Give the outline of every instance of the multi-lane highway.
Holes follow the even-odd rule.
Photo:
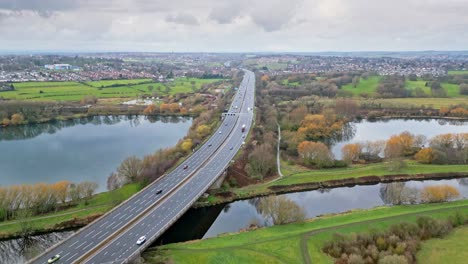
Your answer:
[[[46,263],[49,257],[58,254],[62,257],[55,263],[124,263],[136,257],[153,241],[166,230],[202,195],[225,170],[243,143],[245,135],[249,131],[253,118],[255,78],[253,73],[245,70],[245,75],[233,100],[229,110],[217,131],[195,152],[173,171],[162,177],[96,221],[80,230],[68,239],[50,249],[45,253],[30,262],[35,263]],[[136,244],[137,239],[143,235],[147,237],[146,243],[140,246]],[[245,132],[241,131],[242,124],[246,126]],[[161,189],[162,193],[156,194]]]

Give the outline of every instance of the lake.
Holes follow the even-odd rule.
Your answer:
[[[51,183],[63,180],[74,182],[93,181],[99,184],[98,192],[106,191],[106,180],[110,173],[114,171],[125,158],[134,155],[141,157],[154,152],[159,149],[173,146],[186,135],[192,123],[192,118],[188,117],[105,116],[104,116],[97,116],[63,121],[55,121],[46,123],[0,128],[0,185],[4,186],[27,183],[31,184],[41,182]]]
[[[372,121],[366,120],[351,122],[346,134],[347,139],[336,143],[332,145],[331,150],[337,160],[342,158],[341,151],[343,146],[349,143],[357,143],[367,141],[385,140],[389,139],[392,135],[396,135],[401,133],[407,131],[415,135],[424,135],[429,139],[439,134],[468,132],[468,121],[437,119],[390,119],[386,120],[380,120]]]

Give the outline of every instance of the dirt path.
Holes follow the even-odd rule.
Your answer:
[[[303,259],[303,263],[307,264],[311,264],[312,262],[309,254],[307,242],[311,236],[338,228],[349,227],[360,225],[373,223],[381,221],[389,220],[397,218],[401,218],[403,216],[413,216],[425,214],[429,212],[441,212],[449,210],[452,210],[456,208],[461,209],[468,209],[468,205],[464,206],[454,207],[430,210],[414,213],[405,214],[392,216],[381,218],[369,220],[353,223],[346,224],[315,230],[309,232],[303,233],[301,238],[300,245],[301,252]]]

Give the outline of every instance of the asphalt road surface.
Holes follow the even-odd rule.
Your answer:
[[[229,110],[220,126],[210,138],[195,152],[180,165],[172,171],[147,187],[91,224],[83,228],[66,240],[56,245],[35,259],[30,263],[45,263],[52,256],[60,253],[61,257],[56,263],[125,263],[137,256],[191,207],[194,202],[203,194],[226,169],[244,141],[243,137],[250,129],[253,117],[255,77],[253,72],[245,71],[244,77],[234,98]],[[145,234],[147,241],[142,245],[136,245],[136,240]],[[241,131],[242,124],[246,126],[245,133]],[[163,192],[157,195],[158,190]]]

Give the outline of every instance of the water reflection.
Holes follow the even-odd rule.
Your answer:
[[[68,231],[64,232],[55,232],[43,235],[33,236],[27,239],[22,238],[2,241],[0,241],[0,263],[4,263],[15,264],[24,263],[28,260],[39,254],[49,247],[57,243],[71,235],[74,231]]]
[[[429,139],[439,134],[452,133],[458,133],[467,132],[468,121],[460,120],[432,119],[384,119],[375,121],[365,120],[358,120],[349,124],[344,129],[343,138],[334,140],[334,141],[330,143],[334,143],[331,149],[336,159],[342,159],[341,150],[344,145],[350,143],[355,143],[369,141],[386,140],[392,136],[407,131],[416,135],[423,135]]]
[[[142,122],[146,121],[150,123],[160,122],[165,123],[176,123],[190,121],[192,117],[166,116],[150,116],[144,117],[136,115],[122,115],[114,116],[92,116],[67,120],[56,120],[44,123],[34,124],[28,124],[21,126],[0,127],[0,141],[5,140],[18,140],[34,138],[43,134],[54,134],[65,128],[73,127],[73,126],[90,124],[98,126],[101,125],[113,125],[122,122],[128,122],[131,127],[138,127]]]
[[[141,156],[155,152],[159,149],[174,146],[179,140],[185,136],[191,124],[192,119],[188,117],[167,116],[161,117],[156,116],[148,117],[132,115],[124,115],[120,116],[104,116],[88,117],[70,120],[3,128],[0,128],[0,175],[0,185],[7,185],[42,182],[49,183],[65,180],[79,182],[87,180],[99,182],[99,191],[104,191],[106,187],[106,180],[110,173],[115,170],[122,160],[133,155]]]
[[[305,209],[306,217],[309,218],[325,214],[343,212],[358,208],[363,209],[372,208],[377,206],[419,202],[419,193],[425,186],[446,184],[457,188],[460,192],[462,198],[468,197],[468,178],[458,179],[434,181],[413,181],[371,185],[348,187],[293,193],[283,195]],[[236,232],[249,226],[254,221],[271,225],[258,210],[258,205],[263,198],[256,198],[247,200],[235,202],[228,204],[229,208],[228,212],[221,212],[213,224],[202,238],[213,237],[226,232]]]

